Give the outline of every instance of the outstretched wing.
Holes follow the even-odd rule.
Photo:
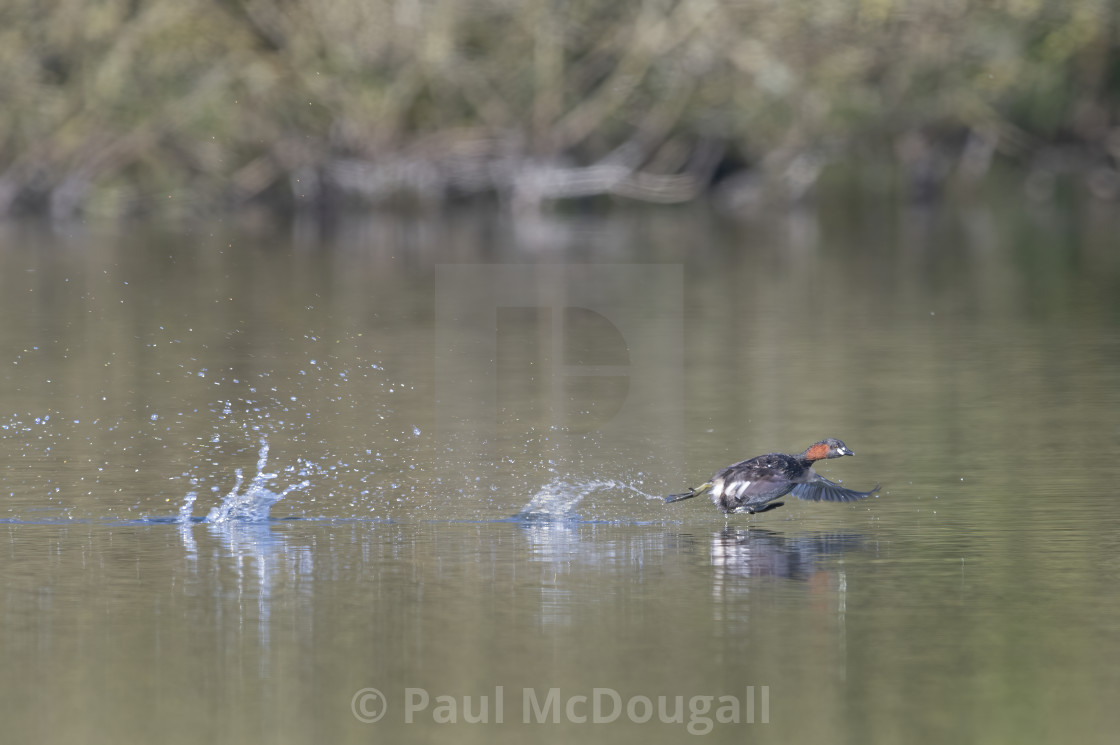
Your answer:
[[[814,481],[795,485],[792,490],[792,494],[802,500],[812,501],[849,502],[866,498],[876,493],[880,489],[878,484],[871,490],[864,492],[848,489],[819,475]]]

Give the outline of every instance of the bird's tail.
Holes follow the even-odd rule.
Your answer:
[[[669,503],[686,500],[703,494],[711,488],[712,484],[709,482],[696,487],[692,488],[686,493],[665,496],[665,503]]]

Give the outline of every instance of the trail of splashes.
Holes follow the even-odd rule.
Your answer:
[[[283,491],[278,493],[267,488],[265,484],[275,479],[278,474],[266,472],[269,448],[268,441],[262,438],[257,464],[257,472],[243,493],[241,489],[244,479],[242,468],[235,469],[236,479],[233,489],[209,513],[203,522],[210,523],[222,523],[233,520],[252,521],[264,521],[268,519],[271,508],[274,504],[294,491],[306,488],[311,484],[307,480],[288,487]],[[192,507],[198,492],[189,492],[180,511],[180,521],[189,521]]]
[[[184,501],[179,510],[178,519],[180,523],[187,523],[191,522],[193,506],[197,498],[197,491],[190,491],[185,496]]]
[[[586,480],[568,481],[558,477],[542,487],[531,499],[527,505],[514,516],[518,520],[576,520],[580,518],[574,511],[580,502],[589,495],[597,491],[611,489],[632,491],[650,499],[660,499],[661,497],[647,494],[625,482],[614,480]]]

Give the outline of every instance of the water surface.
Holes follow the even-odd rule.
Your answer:
[[[1120,685],[1120,511],[1116,506],[1120,436],[1120,264],[1116,217],[1093,204],[1040,208],[1010,198],[913,214],[846,202],[768,220],[730,221],[699,209],[514,219],[475,210],[441,217],[375,217],[289,228],[230,222],[169,228],[6,225],[0,238],[0,533],[0,711],[13,742],[571,741],[946,742],[1109,742],[1120,723],[1111,695]],[[820,465],[820,471],[857,489],[883,483],[879,497],[849,505],[801,503],[729,521],[700,499],[665,507],[658,496],[700,482],[723,465],[760,452],[800,450],[823,436],[841,437],[858,455]]]

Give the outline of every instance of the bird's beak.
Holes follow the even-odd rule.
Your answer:
[[[845,456],[854,456],[854,452],[849,449],[846,447],[842,448],[841,449],[841,454]]]

